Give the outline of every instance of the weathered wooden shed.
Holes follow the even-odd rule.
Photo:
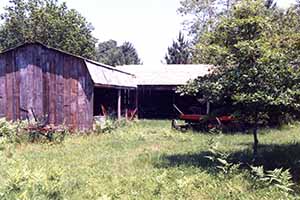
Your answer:
[[[103,89],[114,90],[118,91],[114,98],[118,103],[119,110],[120,108],[122,90],[124,91],[136,88],[134,76],[128,73],[115,69],[112,67],[99,63],[56,49],[46,46],[40,43],[27,43],[0,53],[0,117],[5,117],[9,120],[27,119],[28,115],[28,111],[33,110],[37,117],[46,116],[49,118],[49,123],[58,125],[63,123],[73,129],[86,130],[92,127],[94,111],[94,96],[95,90]]]

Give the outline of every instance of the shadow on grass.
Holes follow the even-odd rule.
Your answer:
[[[155,167],[160,168],[179,167],[195,167],[202,168],[208,170],[210,169],[211,165],[211,163],[205,156],[211,155],[211,153],[207,151],[207,152],[183,154],[163,155],[161,158],[161,162],[155,164]]]
[[[259,145],[259,151],[258,149],[259,156],[255,164],[257,166],[263,166],[265,170],[273,170],[276,168],[290,169],[290,172],[293,178],[294,182],[300,182],[300,143],[292,143],[284,145],[270,144],[263,144]],[[156,164],[155,166],[159,168],[180,167],[197,167],[205,170],[209,172],[215,173],[212,163],[204,156],[209,156],[212,154],[208,151],[204,151],[197,153],[167,155],[162,156],[162,162]],[[253,165],[252,160],[252,147],[250,143],[248,148],[242,151],[230,152],[229,160],[234,163],[241,163],[241,168],[246,170],[249,169],[249,165]]]

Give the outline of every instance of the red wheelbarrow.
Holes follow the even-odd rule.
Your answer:
[[[189,128],[203,130],[208,130],[214,128],[221,128],[236,120],[233,116],[228,115],[216,116],[218,117],[208,115],[194,114],[185,114],[174,104],[173,103],[174,108],[178,111],[179,115],[179,120],[182,120],[186,123],[182,124],[179,124],[176,119],[173,119],[171,124],[172,128],[183,131],[189,129]]]

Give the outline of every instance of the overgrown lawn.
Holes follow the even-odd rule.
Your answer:
[[[139,121],[118,129],[109,134],[92,135],[78,135],[68,136],[62,144],[0,144],[0,193],[1,199],[133,199],[247,199],[296,199],[300,189],[298,182],[300,171],[300,125],[287,126],[279,130],[264,130],[259,134],[260,144],[258,165],[263,165],[267,171],[277,168],[289,168],[294,181],[293,192],[288,193],[272,184],[268,185],[255,181],[247,166],[251,161],[251,155],[252,135],[238,134],[227,135],[188,132],[183,133],[170,129],[170,121]],[[205,157],[209,154],[211,140],[217,142],[219,150],[230,154],[229,161],[235,163],[242,162],[241,168],[227,174],[220,171]]]

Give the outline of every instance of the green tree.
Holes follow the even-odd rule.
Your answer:
[[[138,54],[136,50],[133,45],[129,42],[125,42],[120,46],[118,46],[116,41],[112,40],[110,40],[98,44],[97,53],[97,60],[102,63],[113,66],[122,65],[137,64],[141,64],[141,62],[138,56]]]
[[[190,51],[189,44],[184,38],[184,36],[180,31],[177,41],[173,41],[173,43],[171,47],[168,47],[168,51],[166,55],[165,54],[165,59],[167,64],[189,64],[191,61],[191,55]]]
[[[10,5],[4,8],[4,13],[1,14],[1,18],[3,22],[0,27],[0,51],[27,42],[33,42],[38,41],[50,46],[64,50],[68,52],[89,58],[95,58],[95,45],[97,41],[92,35],[93,28],[91,24],[86,21],[86,19],[75,10],[67,8],[66,3],[59,4],[57,0],[10,0]]]
[[[120,48],[123,55],[124,62],[123,60],[122,64],[126,65],[135,64],[141,64],[141,61],[136,50],[133,45],[129,42],[124,42],[121,46]]]
[[[186,16],[186,20],[184,22],[184,27],[188,30],[190,35],[197,41],[198,37],[204,32],[208,31],[213,30],[216,25],[221,17],[226,15],[232,6],[237,0],[182,0],[180,2],[181,5],[178,11],[182,16]]]
[[[109,65],[114,66],[119,65],[120,61],[120,59],[123,59],[121,51],[119,47],[118,49],[117,42],[113,40],[109,40],[109,41],[102,42],[98,44],[96,60],[100,62]]]
[[[216,26],[222,18],[228,16],[229,13],[234,5],[239,2],[244,0],[181,0],[180,3],[181,5],[178,11],[181,15],[187,17],[183,24],[185,29],[189,31],[189,33],[193,38],[194,42],[198,42],[199,38],[202,34],[208,31],[213,31]],[[276,4],[275,0],[264,0],[265,3],[260,6],[267,7],[268,9],[272,9],[276,8]]]
[[[300,33],[292,30],[289,26],[297,21],[292,14],[286,14],[282,16],[280,22],[273,19],[279,16],[274,15],[272,11],[265,6],[265,2],[261,0],[245,0],[234,6],[228,17],[222,19],[218,24],[214,32],[208,32],[201,37],[200,41],[197,45],[197,53],[195,59],[209,63],[216,66],[212,73],[204,77],[200,77],[178,90],[184,94],[192,94],[201,96],[210,102],[220,103],[224,105],[229,102],[239,114],[237,116],[240,120],[248,123],[252,129],[254,140],[253,151],[255,158],[257,154],[258,140],[257,134],[259,125],[265,120],[272,117],[272,113],[283,116],[296,110],[299,110],[300,104],[300,82],[299,67],[294,63],[299,59],[300,51]],[[294,22],[290,18],[294,18]]]

